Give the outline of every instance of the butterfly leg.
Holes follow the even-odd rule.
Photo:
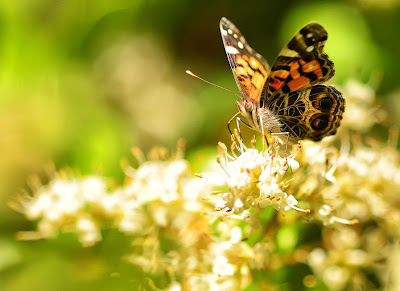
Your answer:
[[[241,142],[240,141],[240,146],[242,151],[240,152],[243,152],[243,143],[244,143],[240,127],[240,122],[244,124],[246,126],[250,128],[251,128],[250,125],[245,122],[239,117],[237,115],[236,119],[236,123],[237,127]]]
[[[240,112],[238,112],[233,116],[232,116],[228,122],[228,129],[231,136],[232,142],[235,140],[235,137],[230,127],[231,123],[234,120],[232,119],[239,118],[236,116],[240,114]],[[239,150],[238,146],[235,147]],[[240,130],[239,131],[240,133]]]
[[[262,126],[261,125],[261,130],[262,136],[262,148],[264,152],[265,148],[265,144],[267,144],[267,148],[269,145],[268,140],[265,134],[265,131],[263,126]],[[261,114],[259,115],[260,123],[262,125],[263,123],[262,116]]]
[[[230,125],[234,118],[236,121],[236,127],[237,127],[240,139],[240,148],[236,145],[237,150],[241,152],[243,152],[243,138],[241,132],[240,126],[240,122],[242,123],[249,128],[251,128],[251,126],[244,121],[239,117],[237,116],[241,113],[239,112],[237,112],[228,122],[228,129],[230,133],[233,142],[236,139],[235,136],[230,127]]]

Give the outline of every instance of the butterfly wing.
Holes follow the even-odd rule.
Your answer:
[[[316,141],[320,141],[323,137],[335,134],[339,126],[343,116],[345,105],[345,100],[342,93],[332,85],[317,85],[293,92],[289,94],[284,98],[274,99],[270,105],[272,109],[277,115],[282,125],[281,132],[288,132],[291,140],[296,141],[300,139],[310,139]]]
[[[327,32],[320,24],[313,22],[305,26],[295,35],[284,49],[280,53],[272,67],[271,72],[266,83],[265,83],[263,96],[261,96],[260,105],[264,106],[276,99],[284,96],[300,89],[323,83],[331,78],[335,72],[333,63],[323,51],[324,46],[327,39]]]
[[[226,18],[222,18],[220,22],[220,30],[228,60],[237,84],[241,93],[242,97],[255,104],[259,104],[261,93],[268,76],[270,69],[266,60],[259,54],[251,48],[237,27]]]
[[[268,108],[277,115],[282,125],[281,132],[288,132],[291,140],[310,139],[317,141],[326,136],[335,134],[342,118],[345,105],[345,100],[342,93],[334,87],[321,84],[332,78],[335,72],[333,63],[323,50],[327,37],[327,32],[320,24],[313,22],[302,28],[281,52],[273,65],[269,76],[264,86],[264,90],[260,100],[260,106]]]

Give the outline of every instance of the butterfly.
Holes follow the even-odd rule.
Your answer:
[[[325,137],[336,133],[342,119],[345,107],[345,100],[342,93],[332,85],[322,84],[334,76],[335,71],[333,63],[323,51],[324,45],[327,39],[327,32],[320,24],[313,22],[306,25],[290,40],[288,44],[280,53],[271,68],[263,57],[249,46],[244,37],[234,24],[224,17],[220,22],[220,30],[228,60],[242,97],[236,102],[240,113],[244,116],[247,122],[243,122],[251,128],[264,134],[286,134],[290,143],[303,139],[318,141]]]

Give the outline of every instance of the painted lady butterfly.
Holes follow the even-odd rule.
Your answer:
[[[333,86],[322,84],[331,78],[335,72],[333,63],[323,51],[324,44],[327,39],[327,32],[320,24],[313,22],[303,27],[280,53],[271,69],[266,60],[249,46],[242,34],[228,19],[222,18],[220,22],[220,29],[224,45],[231,68],[242,97],[240,101],[236,101],[239,111],[246,119],[248,126],[265,134],[286,134],[291,142],[295,142],[301,139],[321,140],[325,136],[334,135],[340,125],[345,106],[345,100],[342,93]]]

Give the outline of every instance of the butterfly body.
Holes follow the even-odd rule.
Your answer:
[[[236,102],[239,110],[241,114],[245,117],[247,122],[250,126],[252,128],[260,132],[264,131],[266,133],[278,133],[282,132],[283,124],[279,121],[279,117],[272,111],[264,107],[260,107],[253,103],[248,101],[246,98],[242,98],[241,100]]]
[[[242,96],[241,100],[236,102],[240,113],[245,117],[248,124],[252,128],[265,134],[284,133],[289,136],[290,141],[294,142],[300,139],[311,139],[317,141],[326,136],[335,134],[342,118],[345,105],[345,100],[341,92],[331,85],[322,85],[335,74],[333,63],[322,50],[327,39],[327,32],[322,26],[314,22],[305,26],[298,32],[281,52],[271,68],[263,57],[251,48],[239,30],[227,18],[222,18],[220,24],[221,33],[228,59],[236,81]]]

